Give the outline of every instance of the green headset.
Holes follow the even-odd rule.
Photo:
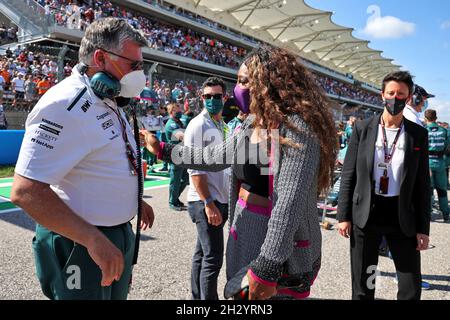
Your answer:
[[[107,98],[111,100],[119,96],[121,89],[120,81],[116,79],[113,75],[105,71],[100,71],[93,75],[90,79],[90,86],[94,93],[101,99]],[[78,70],[81,74],[85,74],[88,68],[87,64],[79,63]]]

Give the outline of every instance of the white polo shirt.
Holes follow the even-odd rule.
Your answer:
[[[408,105],[407,104],[403,112],[403,116],[410,121],[411,121],[423,127],[423,124],[419,117],[419,114],[412,106]]]
[[[214,145],[221,144],[224,140],[224,133],[218,130],[207,111],[203,110],[201,113],[191,120],[184,133],[184,145],[189,146],[195,146],[204,148],[210,145]],[[197,175],[206,175],[208,182],[208,187],[211,197],[221,203],[226,205],[228,202],[229,186],[229,169],[217,172],[210,172],[188,169],[190,182],[187,197],[188,202],[199,201],[201,200],[192,181],[192,176]]]
[[[121,130],[121,126],[115,113],[90,90],[88,77],[79,73],[74,67],[72,75],[53,87],[41,98],[27,118],[26,131],[15,170],[17,174],[31,179],[50,184],[52,188],[63,201],[78,215],[95,226],[114,226],[131,220],[137,214],[137,199],[138,193],[137,176],[132,175]],[[135,151],[136,148],[132,131],[127,121],[125,120],[127,138]],[[110,100],[105,101],[125,119],[124,113]]]

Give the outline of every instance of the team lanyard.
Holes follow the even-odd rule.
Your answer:
[[[129,142],[125,122],[120,113],[113,108],[107,104],[105,103],[114,113],[117,117],[121,127],[121,131],[123,140],[125,143],[126,147],[126,151],[127,157],[129,161],[131,169],[133,175],[137,175],[138,171],[139,172],[138,168],[137,157],[136,153]]]
[[[125,120],[121,116],[119,111],[117,111],[105,102],[104,102],[114,113],[116,115],[121,126],[122,136],[124,142],[126,146],[126,152],[131,168],[132,174],[137,175],[138,181],[138,205],[137,224],[136,231],[135,244],[132,264],[133,266],[137,263],[138,257],[139,248],[140,240],[140,226],[142,219],[142,203],[144,188],[144,180],[143,171],[139,169],[142,168],[141,157],[138,140],[139,134],[137,123],[136,113],[134,109],[132,109],[133,118],[134,126],[134,132],[136,140],[136,144],[137,148],[136,153],[133,149],[128,139]],[[132,278],[130,276],[130,289],[131,287]]]
[[[215,121],[209,113],[210,119],[211,119],[215,126],[219,131],[220,133],[221,131],[223,135],[223,139],[225,140],[227,136],[229,127],[223,122],[223,120],[220,122]]]
[[[388,144],[384,121],[382,117],[381,118],[382,133],[383,139],[384,159],[384,160],[386,164],[390,164],[391,161],[395,152],[398,140],[402,131],[403,119],[400,125],[400,127],[391,146],[391,149],[389,153],[388,150]],[[387,169],[385,169],[384,172],[384,176],[387,176]]]

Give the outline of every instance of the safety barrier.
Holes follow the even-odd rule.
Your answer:
[[[25,131],[23,130],[0,130],[0,165],[14,165],[17,161],[20,149],[23,139]]]

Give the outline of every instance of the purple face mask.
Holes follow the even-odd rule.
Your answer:
[[[234,96],[236,103],[239,108],[243,113],[247,114],[249,113],[250,99],[249,89],[243,89],[238,85],[236,85],[233,92],[234,92]]]

